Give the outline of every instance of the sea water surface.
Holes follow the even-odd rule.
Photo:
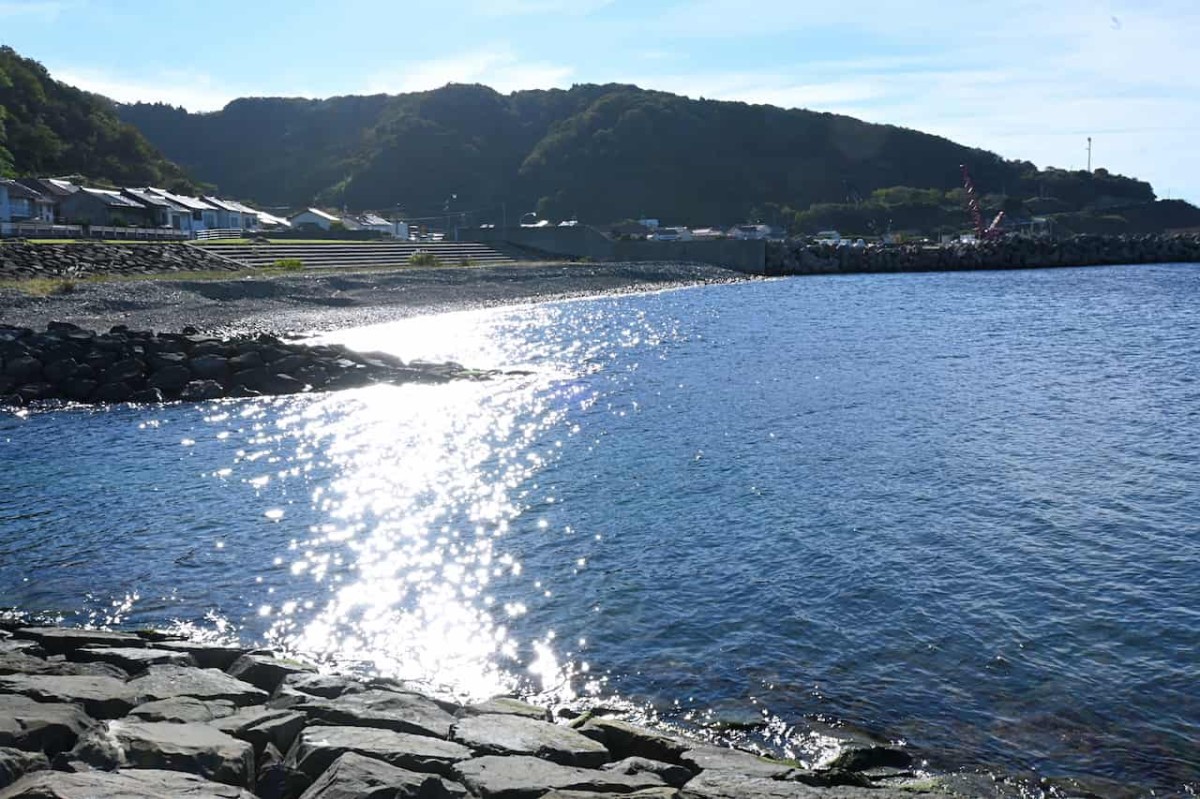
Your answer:
[[[843,722],[902,742],[930,766],[1106,777],[1147,790],[1194,791],[1200,776],[1200,267],[1173,266],[797,278],[451,314],[341,332],[330,337],[361,348],[528,373],[440,386],[379,387],[335,394],[184,405],[35,412],[0,415],[0,604],[81,624],[172,627],[289,647],[337,667],[399,675],[466,698],[517,689],[552,701],[623,700],[667,722],[744,728],[740,741],[813,762],[823,753],[812,720]]]

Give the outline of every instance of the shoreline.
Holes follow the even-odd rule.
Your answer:
[[[916,794],[973,795],[992,779],[981,775],[931,775],[918,768],[904,749],[847,734],[836,756],[817,767],[770,758],[669,731],[633,725],[609,711],[543,707],[510,695],[462,705],[391,679],[323,673],[315,664],[253,647],[199,642],[151,629],[132,632],[36,625],[25,617],[0,617],[0,721],[0,744],[0,799],[51,796],[174,796],[283,799],[367,796],[364,786],[403,785],[408,789],[388,796],[588,799],[604,793],[655,799],[735,799],[765,796],[781,799],[891,799]],[[987,796],[1016,796],[993,788]]]
[[[526,264],[511,266],[417,268],[273,275],[205,280],[183,279],[166,274],[147,280],[79,281],[65,292],[36,297],[13,287],[0,288],[0,323],[43,329],[51,321],[69,322],[88,329],[103,330],[118,324],[137,329],[175,332],[189,326],[211,334],[268,332],[280,335],[296,335],[377,324],[421,315],[508,305],[646,292],[690,286],[742,282],[758,278],[710,265],[665,262],[604,264]]]

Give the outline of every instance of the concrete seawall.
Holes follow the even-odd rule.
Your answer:
[[[476,229],[461,232],[462,239],[487,243],[505,243],[551,256],[607,262],[694,262],[719,266],[748,274],[765,275],[767,243],[763,241],[711,240],[667,242],[610,239],[591,227],[577,227],[507,228]]]
[[[771,275],[827,274],[881,272],[943,271],[1162,263],[1200,263],[1200,234],[1181,235],[1108,236],[1084,235],[1061,240],[1037,239],[1009,239],[978,243],[943,246],[901,246],[858,248],[799,242],[772,242],[767,247],[765,273]]]

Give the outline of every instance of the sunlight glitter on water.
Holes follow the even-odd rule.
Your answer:
[[[503,549],[510,521],[522,511],[521,487],[542,467],[548,454],[537,451],[541,434],[560,420],[562,404],[549,405],[551,376],[544,371],[534,375],[430,386],[377,387],[303,404],[278,421],[275,449],[290,447],[297,453],[320,452],[331,478],[312,487],[310,503],[324,521],[293,542],[292,575],[323,585],[328,597],[309,614],[288,614],[274,607],[270,639],[335,664],[425,683],[446,692],[481,697],[515,689],[516,677],[504,666],[518,659],[522,647],[529,647],[533,684],[544,690],[565,684],[563,670],[548,643],[514,641],[505,622],[526,612],[522,602],[497,603],[492,583],[520,579],[521,563]],[[512,365],[493,315],[470,312],[352,331],[330,338],[360,349],[382,350],[408,358],[415,349],[438,360],[453,359],[472,366]]]

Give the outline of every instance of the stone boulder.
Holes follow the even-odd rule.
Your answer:
[[[455,776],[475,794],[490,799],[534,799],[543,795],[549,789],[588,791],[602,793],[626,793],[648,788],[667,787],[660,778],[652,774],[625,775],[612,772],[559,765],[539,758],[526,756],[485,756],[458,763],[454,770]]]
[[[347,753],[340,756],[303,795],[301,799],[356,799],[369,797],[373,799],[466,799],[468,794],[464,786],[434,775],[411,771],[353,753]]]
[[[0,790],[0,799],[256,799],[251,793],[243,789],[210,781],[195,775],[171,771],[134,769],[126,771],[73,773],[55,772],[40,772],[23,777],[7,789]]]
[[[460,716],[491,714],[498,714],[517,715],[548,722],[551,721],[551,715],[548,709],[512,697],[500,696],[478,703],[465,706],[460,712]]]
[[[30,751],[41,751],[51,756],[68,751],[74,747],[80,737],[98,725],[79,705],[39,702],[24,696],[0,695],[0,746]]]
[[[191,656],[201,669],[216,669],[224,672],[241,656],[245,653],[243,648],[231,645],[203,643],[190,641],[158,642],[156,648],[185,653]]]
[[[0,694],[18,694],[40,702],[53,703],[78,704],[93,718],[104,719],[117,718],[124,715],[136,704],[134,694],[123,680],[104,676],[6,675],[0,677]]]
[[[631,757],[619,761],[605,764],[602,768],[607,771],[630,775],[649,773],[659,776],[667,785],[678,788],[692,778],[693,774],[687,767],[636,757]]]
[[[580,723],[576,727],[581,733],[604,744],[615,758],[644,757],[653,760],[679,764],[682,753],[694,747],[693,743],[615,719],[597,716],[576,720]]]
[[[225,670],[229,675],[249,683],[269,693],[274,692],[288,675],[316,672],[316,667],[312,665],[261,654],[250,653],[241,656]]]
[[[96,647],[88,646],[76,650],[72,655],[72,659],[79,662],[100,662],[115,665],[129,674],[138,674],[150,666],[159,665],[196,666],[195,661],[187,653],[154,648],[112,647]]]
[[[201,700],[186,695],[172,698],[148,702],[137,706],[130,711],[129,717],[149,722],[204,723],[234,715],[239,709],[229,700]]]
[[[482,754],[505,755],[530,755],[568,766],[597,767],[610,760],[609,751],[600,743],[567,727],[517,715],[489,715],[466,717],[457,723],[452,732],[453,739]]]
[[[454,764],[472,757],[472,751],[459,744],[427,737],[373,728],[342,726],[311,726],[302,731],[288,753],[286,764],[315,779],[343,754],[351,752],[414,771],[452,776]]]
[[[142,674],[130,680],[127,685],[137,704],[183,696],[188,696],[203,700],[226,700],[239,707],[263,704],[268,698],[267,693],[249,684],[214,669],[200,669],[166,665],[150,667]]]
[[[66,654],[79,648],[98,646],[121,647],[145,647],[145,641],[137,635],[105,631],[57,627],[24,627],[14,633],[19,637],[37,641],[49,655]]]
[[[418,695],[374,689],[342,694],[334,699],[313,698],[296,707],[317,723],[377,728],[447,739],[455,719],[432,700]]]
[[[46,755],[40,752],[30,752],[0,747],[0,789],[7,787],[25,774],[36,771],[48,769],[50,764]]]
[[[211,726],[231,736],[250,743],[257,754],[262,752],[269,743],[281,751],[288,751],[308,720],[303,714],[287,710],[272,709],[260,706],[241,709],[231,715],[208,722]]]
[[[234,738],[206,724],[116,720],[109,723],[107,730],[95,729],[80,741],[73,752],[80,760],[101,768],[126,767],[180,771],[198,775],[217,782],[249,788],[253,786],[255,768],[253,748],[249,743]]]

